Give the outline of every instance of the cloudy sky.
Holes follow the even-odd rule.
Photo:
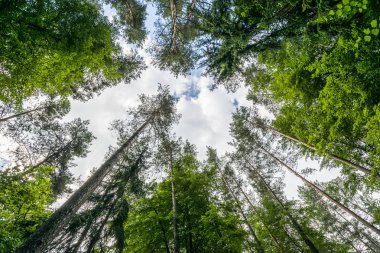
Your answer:
[[[206,146],[216,147],[220,155],[232,149],[227,143],[232,140],[229,134],[229,125],[232,119],[231,114],[239,106],[247,106],[251,103],[246,100],[247,88],[243,87],[234,93],[229,93],[222,87],[212,91],[208,88],[213,83],[212,79],[194,74],[185,77],[181,76],[177,78],[167,71],[162,71],[151,65],[149,55],[141,48],[138,53],[143,56],[148,66],[139,79],[127,84],[122,84],[106,90],[99,96],[85,103],[73,101],[71,111],[65,119],[69,120],[78,117],[90,120],[90,129],[97,138],[91,146],[91,151],[86,158],[76,159],[77,166],[72,169],[73,173],[83,179],[88,177],[92,168],[97,167],[102,163],[109,146],[116,143],[115,137],[108,128],[111,122],[116,119],[122,119],[126,117],[126,109],[138,104],[138,94],[154,94],[159,84],[168,85],[173,93],[180,97],[177,107],[178,111],[182,116],[178,124],[174,129],[176,136],[187,139],[197,147],[200,160],[205,158]],[[285,178],[286,186],[286,192],[289,198],[294,198],[297,194],[297,185],[301,182],[292,175],[286,174]],[[152,30],[155,18],[153,7],[148,7],[149,15],[146,24],[149,30]],[[319,173],[309,178],[324,181],[328,178],[325,173]],[[312,166],[317,166],[317,162],[301,162],[299,167]],[[106,7],[104,12],[112,17],[112,10]],[[147,40],[146,44],[150,43],[152,33]],[[328,173],[330,177],[337,173]],[[123,46],[128,50],[128,45]]]
[[[198,155],[201,160],[205,159],[207,145],[218,149],[218,154],[222,155],[227,151],[231,151],[232,147],[227,144],[232,140],[229,134],[229,125],[232,120],[232,114],[238,106],[249,106],[250,102],[246,101],[247,87],[242,87],[234,93],[228,93],[223,87],[210,91],[209,87],[213,84],[213,80],[207,77],[199,76],[199,70],[188,76],[181,76],[177,78],[167,71],[162,71],[152,66],[150,57],[142,47],[138,52],[144,58],[148,68],[142,72],[141,77],[128,84],[122,83],[106,90],[100,95],[86,102],[72,101],[70,113],[63,119],[68,121],[78,117],[90,121],[90,130],[96,137],[91,146],[89,154],[84,158],[80,158],[75,161],[76,166],[70,169],[74,175],[84,180],[89,176],[92,169],[100,166],[110,145],[116,146],[116,137],[109,129],[110,124],[113,120],[126,118],[126,110],[130,107],[138,104],[138,95],[143,93],[148,95],[155,94],[159,83],[170,87],[173,94],[180,98],[177,107],[178,112],[182,115],[179,124],[175,126],[174,131],[177,137],[181,137],[188,140],[197,147]],[[297,186],[301,184],[301,180],[286,172],[284,180],[286,185],[285,192],[289,199],[297,197]],[[312,180],[327,181],[338,175],[338,170],[328,172],[322,171],[307,177]],[[153,7],[148,7],[148,17],[146,25],[149,30],[153,30],[155,17]],[[5,154],[7,149],[15,146],[6,139],[0,135],[0,143],[6,143],[6,145],[0,145],[0,154]],[[306,167],[318,167],[318,163],[314,161],[299,161],[298,170]],[[105,14],[111,17],[113,13],[112,9],[105,7]],[[152,39],[152,33],[147,37],[146,46]],[[126,53],[131,49],[128,45],[123,44]],[[60,204],[65,200],[61,198],[56,205]],[[4,164],[0,158],[0,168]]]

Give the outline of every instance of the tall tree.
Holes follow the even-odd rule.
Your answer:
[[[179,222],[178,227],[181,251],[192,252],[242,252],[246,234],[239,226],[239,217],[235,214],[233,201],[220,201],[220,188],[213,179],[216,175],[215,167],[210,164],[203,165],[196,159],[194,147],[185,143],[177,154],[173,164],[176,191],[177,209]],[[169,172],[167,177],[156,186],[152,188],[152,192],[136,202],[131,210],[130,218],[126,224],[127,237],[126,242],[126,252],[133,252],[137,250],[148,251],[152,250],[168,252],[167,244],[174,243],[172,216],[172,197],[171,176]]]
[[[50,216],[51,212],[47,208],[53,200],[51,189],[51,183],[49,179],[49,175],[54,168],[47,166],[42,166],[25,175],[16,167],[6,169],[0,172],[0,251],[9,253],[14,251],[35,229],[39,225],[45,221]]]
[[[233,191],[226,179],[222,170],[220,167],[217,155],[215,150],[209,149],[208,152],[208,159],[209,161],[213,161],[215,167],[216,167],[220,174],[225,187],[226,187],[228,191],[232,196],[236,202],[237,205],[240,213],[249,229],[250,232],[255,241],[258,252],[263,253],[265,252],[261,242],[257,236],[255,231],[252,226],[249,222],[242,208],[242,205],[240,201],[236,195]]]
[[[175,119],[173,104],[173,98],[169,95],[168,90],[162,90],[161,94],[154,97],[149,98],[145,96],[141,96],[141,105],[129,114],[137,117],[130,123],[133,131],[129,138],[125,140],[119,148],[115,150],[111,156],[103,163],[81,187],[73,193],[70,197],[61,207],[57,209],[51,217],[30,236],[16,252],[39,252],[43,251],[70,221],[74,215],[91,195],[99,185],[107,174],[112,170],[112,166],[119,161],[122,155],[136,140],[150,124],[157,124],[157,127],[166,128],[172,124],[173,116]],[[135,125],[144,120],[140,126]]]
[[[4,134],[12,140],[16,146],[16,149],[10,148],[11,157],[15,164],[10,164],[10,166],[17,164],[25,168],[24,174],[42,165],[49,165],[55,168],[51,175],[52,189],[56,196],[69,191],[68,185],[73,182],[73,176],[69,169],[73,165],[72,162],[76,157],[85,157],[88,152],[90,144],[94,137],[88,130],[89,122],[78,119],[65,123],[61,123],[57,120],[48,121],[52,118],[47,117],[43,114],[40,118],[30,115],[18,119],[7,124]]]
[[[152,54],[154,58],[154,64],[163,70],[169,70],[176,75],[180,74],[185,75],[189,73],[192,68],[194,68],[197,57],[197,52],[194,47],[194,40],[198,34],[197,17],[194,13],[195,9],[196,1],[170,0],[169,2],[160,0],[154,0],[153,2],[156,7],[158,15],[160,19],[156,21],[155,41],[149,50]]]
[[[5,1],[1,2],[0,25],[2,31],[0,35],[1,49],[0,60],[2,68],[0,76],[0,102],[22,104],[23,100],[38,91],[50,94],[58,94],[66,96],[74,93],[82,98],[92,96],[94,92],[98,92],[123,80],[128,82],[132,78],[136,77],[141,67],[141,62],[133,56],[123,54],[120,47],[116,42],[117,31],[107,19],[102,15],[100,6],[97,1],[69,1],[65,0],[57,1]]]

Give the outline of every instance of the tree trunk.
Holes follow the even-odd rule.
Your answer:
[[[271,188],[266,182],[264,178],[261,175],[261,174],[249,168],[249,170],[259,177],[264,186],[267,190],[272,196],[279,204],[285,212],[287,216],[302,239],[311,251],[311,252],[315,253],[319,253],[319,251],[312,241],[309,238],[305,232],[302,227],[291,214],[287,209],[282,202]],[[252,167],[253,167],[248,160],[244,157],[245,161]]]
[[[177,23],[176,0],[170,0],[171,17],[172,19],[171,37],[170,48],[171,50],[175,50],[176,48],[177,27],[176,25]]]
[[[86,237],[89,231],[92,224],[91,222],[88,222],[85,227],[80,236],[72,251],[70,252],[76,253],[78,252],[81,246],[81,245]]]
[[[259,253],[265,253],[264,249],[262,246],[261,242],[258,238],[254,230],[248,220],[243,210],[242,209],[241,204],[239,200],[230,187],[227,182],[218,164],[215,164],[215,165],[220,173],[221,175],[222,180],[225,186],[228,190],[228,191],[233,197],[239,209],[239,211],[243,218],[250,231],[251,234],[255,241],[257,245],[257,249]]]
[[[18,253],[22,253],[43,252],[52,241],[69,222],[73,216],[80,208],[90,196],[119,159],[122,154],[132,145],[139,135],[151,122],[154,118],[156,114],[152,114],[132,135],[129,139],[118,148],[81,187],[73,193],[71,197],[59,208],[54,212],[52,216],[33,233],[15,252]]]
[[[38,107],[34,109],[29,110],[19,113],[3,118],[0,118],[0,123],[3,122],[4,122],[13,118],[19,117],[23,115],[31,113],[37,111],[48,108],[50,106],[45,106],[43,107]]]
[[[178,218],[177,209],[176,196],[174,178],[174,174],[173,161],[172,154],[170,154],[170,163],[171,177],[171,181],[172,201],[173,221],[173,228],[174,248],[174,253],[180,253],[180,243],[178,231]]]
[[[257,213],[257,209],[256,208],[250,200],[246,193],[242,189],[234,176],[232,176],[232,177],[236,184],[239,189],[239,190],[243,195],[246,200],[251,207],[255,213]],[[271,230],[269,229],[265,223],[265,222],[262,221],[264,226],[267,230],[271,238],[277,247],[280,251],[280,252],[285,253],[283,248],[280,244],[276,237],[272,234]]]
[[[370,238],[369,240],[370,236],[366,234],[359,230],[359,232],[357,226],[355,229],[355,226],[346,218],[339,212],[337,210],[333,209],[334,212],[349,224],[348,228],[351,227],[352,227],[353,230],[352,233],[350,229],[347,231],[350,232],[352,236],[356,237],[360,242],[373,252],[379,252],[380,248],[377,249],[379,250],[374,250],[368,243],[363,240],[359,234],[359,233],[363,233],[366,237],[369,242]],[[351,242],[351,244],[357,251],[357,248],[355,247],[353,242]],[[337,218],[338,223],[342,225],[342,221],[341,223]],[[358,252],[360,252],[359,250]]]
[[[375,233],[380,236],[380,230],[370,223],[364,219],[347,207],[334,198],[324,191],[317,186],[312,183],[298,173],[286,164],[263,147],[260,147],[263,151],[278,162],[283,166],[289,171],[304,182],[307,185],[316,191],[320,194],[328,199],[336,205],[343,209],[343,210],[351,215],[359,221],[364,225],[370,229]]]
[[[286,138],[287,139],[295,142],[314,151],[318,151],[315,147],[302,141],[297,138],[288,135],[270,126],[259,124],[259,126],[279,135]],[[369,169],[354,163],[348,160],[333,154],[327,152],[326,155],[334,160],[344,164],[356,170],[358,170],[366,174],[371,174],[371,170]],[[253,125],[255,124],[250,121],[249,122]]]
[[[86,251],[86,253],[91,253],[96,244],[99,240],[102,232],[112,212],[113,211],[118,199],[117,196],[109,208],[107,213],[100,226],[97,230],[95,235],[91,238],[90,242]]]

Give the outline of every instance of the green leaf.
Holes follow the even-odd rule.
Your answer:
[[[370,42],[371,40],[371,36],[364,36],[364,40],[367,42]]]
[[[367,28],[363,30],[364,33],[368,35],[369,33],[370,35],[370,31],[371,32],[369,28]]]
[[[344,10],[347,12],[351,11],[351,6],[347,5],[348,6],[345,6]]]
[[[372,29],[372,34],[376,36],[379,34],[379,29]]]
[[[371,26],[372,28],[376,28],[377,26],[377,20],[375,19],[371,21]]]
[[[335,15],[335,14],[334,10],[330,10],[329,15]]]
[[[367,0],[363,0],[363,4],[365,5],[369,2]]]
[[[336,15],[341,16],[342,14],[342,9],[341,11],[340,9],[336,11]]]
[[[344,0],[342,1],[344,5],[348,5],[349,4],[349,0]]]
[[[343,7],[343,5],[342,4],[338,4],[337,7],[338,9],[342,9]]]

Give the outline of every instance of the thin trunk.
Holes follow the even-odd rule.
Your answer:
[[[373,252],[379,252],[375,250],[370,246],[357,234],[359,232],[360,234],[360,231],[356,232],[357,228],[347,219],[339,212],[337,210],[333,209],[333,211],[343,219],[349,224],[349,226],[353,228],[353,231],[349,230],[351,229],[347,230],[351,233],[351,235],[355,237],[369,249]],[[351,241],[351,245],[357,250],[358,250],[355,246],[353,241],[352,243]],[[342,224],[343,223],[338,220],[337,219],[338,223]],[[363,233],[362,231],[361,233]],[[358,252],[360,252],[359,250]],[[368,241],[368,238],[367,239]]]
[[[112,212],[113,211],[118,199],[117,196],[108,210],[108,211],[100,226],[97,230],[94,236],[92,237],[90,242],[86,251],[86,253],[91,253],[96,244],[99,240],[102,232]]]
[[[264,178],[262,177],[260,173],[253,171],[250,167],[249,169],[250,171],[255,173],[260,179],[266,189],[279,204],[283,209],[285,211],[286,215],[289,219],[293,225],[293,226],[301,237],[302,239],[311,251],[311,252],[315,253],[319,253],[319,251],[312,241],[309,238],[305,232],[302,227],[291,214],[289,211],[271,188],[266,182]],[[252,167],[253,167],[248,160],[244,157],[245,161]]]
[[[176,0],[170,0],[171,18],[172,18],[171,39],[170,48],[171,50],[175,50],[176,49],[176,45],[177,29],[177,21]]]
[[[251,207],[255,213],[257,213],[257,209],[256,208],[250,200],[246,193],[242,189],[234,176],[232,176],[232,177],[240,191],[243,195],[248,203]],[[272,234],[271,230],[267,226],[263,220],[262,221],[264,226],[267,230],[271,238],[277,247],[280,251],[280,252],[285,253],[283,248],[280,244],[276,237]]]
[[[15,114],[4,118],[0,118],[0,123],[3,122],[4,122],[11,119],[19,117],[23,115],[31,113],[37,111],[48,108],[50,106],[46,106],[42,107],[38,107],[34,109],[25,111],[20,113]]]
[[[81,245],[86,237],[91,227],[92,223],[90,222],[89,221],[86,225],[86,226],[82,232],[76,244],[75,245],[75,246],[72,251],[69,252],[77,253],[81,246]]]
[[[152,116],[147,119],[132,135],[129,139],[118,148],[80,188],[72,194],[72,196],[59,208],[54,212],[52,216],[33,233],[14,253],[20,253],[43,252],[65,226],[69,223],[73,216],[91,195],[105,177],[127,149],[132,145],[137,138],[151,122],[154,118],[156,114],[152,114]]]
[[[342,163],[352,168],[360,171],[366,174],[371,174],[371,170],[360,165],[354,163],[346,159],[330,153],[325,154],[334,160]],[[270,126],[260,124],[260,127],[264,128],[273,132],[279,135],[295,142],[314,151],[318,151],[315,147],[302,141],[297,138],[288,135]],[[252,125],[253,123],[249,121]]]
[[[170,160],[171,180],[172,200],[173,221],[173,228],[174,248],[174,253],[180,253],[180,243],[178,231],[178,218],[177,209],[176,196],[174,178],[174,172],[173,163],[172,152],[170,155]]]
[[[223,173],[219,167],[219,165],[217,164],[215,164],[221,175],[222,180],[225,186],[228,190],[228,191],[233,197],[239,209],[239,211],[243,218],[250,231],[251,234],[255,241],[257,245],[258,252],[263,253],[265,252],[263,247],[262,246],[261,242],[258,238],[254,230],[248,220],[241,206],[241,204],[239,200],[236,195],[235,195],[224,177]]]
[[[359,204],[355,203],[352,201],[350,202],[349,202],[353,207],[362,212],[368,216],[372,219],[374,219],[373,215],[366,210],[363,209]]]
[[[297,177],[300,179],[307,185],[316,191],[320,194],[328,199],[341,208],[359,221],[368,228],[372,230],[375,233],[380,236],[380,230],[370,223],[364,219],[347,207],[334,198],[324,191],[306,179],[286,164],[263,147],[260,147],[263,151],[278,162]]]

